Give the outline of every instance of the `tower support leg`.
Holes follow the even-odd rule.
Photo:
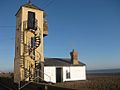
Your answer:
[[[35,78],[38,77],[40,78],[38,78],[34,81],[39,82],[44,81],[44,62],[40,62],[39,64],[38,62],[35,68]]]
[[[40,76],[42,79],[43,82],[44,78],[44,62],[41,62],[40,65]]]

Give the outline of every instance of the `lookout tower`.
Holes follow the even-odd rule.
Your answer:
[[[44,10],[41,9],[34,5],[30,2],[29,3],[22,5],[16,14],[16,32],[15,49],[14,67],[14,82],[19,83],[21,81],[31,81],[35,80],[36,77],[40,77],[40,78],[44,79],[44,43],[43,38],[48,35],[48,28],[46,19],[46,15],[44,11]]]

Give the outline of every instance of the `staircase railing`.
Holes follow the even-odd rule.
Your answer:
[[[34,41],[34,45],[32,48],[31,45],[29,45],[31,41],[29,41],[28,40],[28,44],[24,44],[24,53],[30,53],[27,55],[24,56],[26,57],[27,56],[31,56],[29,57],[35,61],[33,62],[38,61],[41,59],[41,55],[36,49],[40,46],[41,40],[41,33],[40,29],[37,25],[37,22],[39,21],[35,20],[35,26],[36,30],[32,29],[29,29],[29,31],[27,25],[28,27],[28,21],[24,21],[23,23],[23,27],[24,31],[30,32],[34,34],[35,42]],[[39,72],[47,76],[50,80],[51,83],[51,77],[48,75],[44,73],[45,72],[39,69]],[[32,74],[28,69],[27,71],[24,67],[25,73],[26,71],[29,75],[27,75],[26,76],[26,80],[29,76],[30,75],[32,75]],[[37,66],[36,66],[34,71],[38,69]],[[39,62],[36,63],[38,64],[41,62],[37,63]],[[34,51],[35,54],[33,54]],[[30,38],[28,39],[30,40]],[[35,76],[34,78],[36,78]]]

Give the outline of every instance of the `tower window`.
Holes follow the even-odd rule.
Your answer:
[[[31,54],[33,59],[35,59],[35,48],[34,50],[35,46],[35,37],[31,37],[31,50],[33,51],[29,51],[29,56]]]
[[[18,54],[18,45],[16,49],[16,50]]]
[[[31,48],[35,47],[35,37],[31,37]]]
[[[28,11],[28,29],[32,29],[36,30],[36,28],[35,25],[36,27],[35,22],[35,13],[33,12]]]

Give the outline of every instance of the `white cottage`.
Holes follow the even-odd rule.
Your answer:
[[[69,58],[45,58],[44,69],[44,74],[45,72],[44,76],[44,80],[46,81],[55,83],[60,82],[71,81],[82,80],[86,80],[86,65],[83,63],[79,61],[78,60],[78,53],[74,50],[69,54],[71,55],[71,59]]]

